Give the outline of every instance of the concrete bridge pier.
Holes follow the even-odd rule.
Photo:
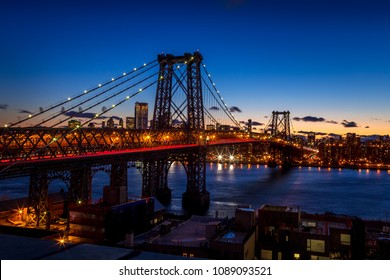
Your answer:
[[[166,205],[170,203],[171,199],[171,191],[168,187],[168,181],[167,181],[170,162],[166,159],[156,159],[154,160],[145,160],[141,171],[142,173],[142,197],[146,197],[155,196],[162,204]]]
[[[128,184],[127,165],[127,161],[111,164],[110,179],[110,186],[104,187],[104,194],[103,198],[104,202],[108,205],[116,205],[126,203],[128,200]]]

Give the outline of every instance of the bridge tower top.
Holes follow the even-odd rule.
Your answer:
[[[172,115],[174,111],[176,114],[180,113],[180,117],[183,121],[183,125],[189,130],[194,131],[200,131],[204,130],[204,122],[203,101],[202,90],[201,65],[203,57],[198,51],[192,54],[186,53],[180,56],[175,56],[171,54],[164,54],[158,55],[159,69],[159,74],[157,86],[153,119],[153,123],[152,127],[155,129],[168,129],[172,128]],[[174,82],[185,92],[186,98],[181,104],[175,104],[173,100],[174,89]],[[186,69],[183,73],[183,77],[178,77],[174,70],[181,67],[185,65]],[[185,107],[181,106],[185,103]]]
[[[290,125],[290,112],[288,111],[273,111],[272,114],[272,119],[270,124],[269,127],[270,132],[272,137],[279,137],[285,140],[289,140],[291,138]]]

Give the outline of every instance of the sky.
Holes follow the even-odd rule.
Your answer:
[[[294,133],[312,131],[324,134],[356,133],[362,135],[390,135],[390,2],[385,0],[264,0],[115,1],[31,1],[3,0],[0,11],[0,124],[5,125],[25,116],[22,111],[36,111],[40,107],[48,106],[132,68],[154,59],[163,52],[178,55],[199,50],[223,97],[230,105],[240,108],[241,113],[235,113],[236,119],[244,121],[250,119],[262,123],[268,123],[273,111],[290,111]],[[134,108],[121,108],[120,115],[130,115]]]

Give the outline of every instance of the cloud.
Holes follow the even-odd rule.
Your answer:
[[[333,133],[329,133],[328,136],[331,137],[336,138],[340,138],[341,136],[341,135]]]
[[[252,126],[261,126],[265,124],[263,123],[261,123],[256,121],[252,121]]]
[[[302,118],[296,117],[295,117],[292,119],[296,121],[313,122],[324,122],[325,120],[324,118],[320,117],[321,118],[310,116],[306,116]]]
[[[326,121],[326,123],[334,124],[338,124],[339,123],[333,120],[329,120],[331,121]]]
[[[365,128],[370,128],[370,126],[365,126]]]
[[[233,106],[229,108],[230,112],[233,112],[231,113],[236,112],[242,113],[241,112],[243,111],[241,109],[235,106]]]
[[[268,119],[270,117],[268,116],[264,116],[264,118]]]
[[[215,106],[214,106],[210,108],[209,109],[209,110],[218,111],[219,111],[219,108]]]
[[[353,128],[358,127],[357,123],[353,121],[350,122],[346,120],[342,120],[344,121],[341,123],[344,127],[349,128]]]
[[[6,110],[8,108],[8,104],[0,104],[0,109]]]
[[[122,118],[118,116],[112,116],[112,118],[117,120],[121,120]]]
[[[302,134],[306,134],[315,133],[315,135],[322,136],[328,135],[326,134],[328,133],[320,132],[306,131],[298,131],[298,133]]]
[[[96,114],[95,113],[91,113],[85,112],[84,113],[75,111],[68,111],[70,112],[65,112],[62,114],[69,117],[80,118],[86,118],[91,119],[95,118]],[[99,116],[98,119],[105,119],[108,117],[103,116]]]
[[[24,114],[34,114],[32,112],[27,110],[21,109],[20,108],[19,113]]]
[[[247,124],[246,123],[245,121],[239,121],[239,123],[243,124]]]

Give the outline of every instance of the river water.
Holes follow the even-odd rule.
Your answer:
[[[286,170],[279,168],[269,168],[263,165],[237,165],[209,163],[207,167],[207,189],[210,193],[211,198],[210,207],[206,215],[215,216],[217,212],[220,217],[233,216],[235,208],[242,204],[257,208],[264,204],[298,207],[302,210],[311,213],[321,213],[328,212],[356,216],[366,219],[374,219],[386,221],[390,220],[390,171],[382,170],[335,169],[307,167],[296,167]],[[183,213],[181,207],[182,194],[185,190],[186,182],[186,174],[182,165],[174,162],[169,171],[168,179],[172,194],[172,201],[167,210],[178,214]],[[7,199],[28,196],[28,178],[18,178],[0,181],[0,199]],[[129,168],[128,172],[129,190],[129,195],[140,196],[141,192],[141,174],[136,168]],[[109,184],[109,176],[102,171],[94,174],[92,200],[97,201],[102,195],[102,187]],[[67,187],[61,180],[54,180],[49,187],[49,192],[54,192]]]

